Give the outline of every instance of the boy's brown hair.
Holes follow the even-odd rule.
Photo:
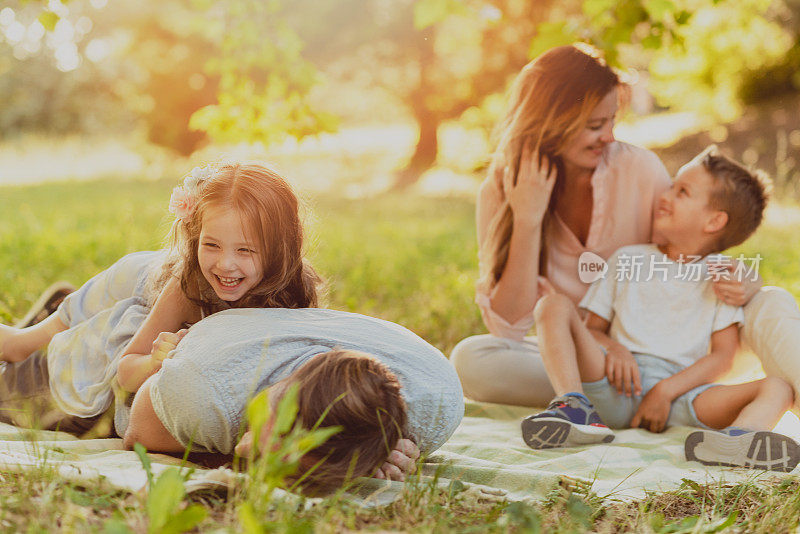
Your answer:
[[[299,407],[298,420],[304,428],[312,428],[324,413],[320,427],[341,426],[342,431],[334,435],[323,444],[302,458],[299,477],[323,459],[301,483],[303,492],[309,494],[325,494],[340,487],[349,480],[363,476],[371,476],[386,460],[399,439],[403,438],[407,422],[406,404],[400,392],[401,386],[396,376],[383,364],[367,354],[346,350],[335,350],[315,356],[295,372],[292,381],[299,385]]]
[[[727,223],[720,233],[715,247],[716,251],[722,251],[744,242],[761,224],[771,190],[771,183],[767,175],[762,171],[749,169],[721,153],[716,145],[710,145],[697,158],[712,178],[713,182],[708,205],[713,209],[726,212],[728,216]]]

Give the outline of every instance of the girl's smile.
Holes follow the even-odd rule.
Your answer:
[[[233,288],[237,287],[244,278],[233,278],[217,276],[217,278],[220,282],[220,284],[227,288]]]

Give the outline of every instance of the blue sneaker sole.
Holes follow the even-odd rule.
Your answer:
[[[534,415],[524,419],[521,424],[523,441],[532,449],[542,449],[577,446],[602,443],[608,443],[614,440],[613,431],[606,427],[576,424],[557,417],[538,417]]]
[[[696,461],[705,465],[716,466],[743,467],[762,470],[789,472],[793,470],[800,461],[800,445],[791,438],[778,433],[761,431],[748,433],[737,436],[731,436],[715,431],[702,430],[691,433],[685,440],[685,456],[688,461]]]

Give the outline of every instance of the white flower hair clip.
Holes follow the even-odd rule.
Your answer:
[[[203,183],[213,177],[215,170],[210,166],[203,167],[195,167],[185,176],[182,186],[176,186],[173,190],[169,202],[169,211],[174,214],[176,218],[185,222],[189,220],[196,206]]]

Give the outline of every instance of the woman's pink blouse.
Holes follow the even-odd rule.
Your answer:
[[[578,276],[578,261],[582,253],[590,251],[605,259],[622,246],[639,243],[648,243],[651,239],[652,214],[659,195],[670,186],[670,178],[660,159],[649,150],[617,141],[609,145],[591,179],[593,190],[593,209],[586,245],[582,244],[561,219],[556,215],[548,233],[548,245],[547,278],[557,291],[568,296],[577,304],[590,286],[581,282]],[[479,292],[476,297],[483,319],[492,335],[520,340],[524,337],[534,324],[533,309],[515,323],[509,323],[492,309],[491,294]],[[492,214],[499,208],[498,204],[485,207]]]

